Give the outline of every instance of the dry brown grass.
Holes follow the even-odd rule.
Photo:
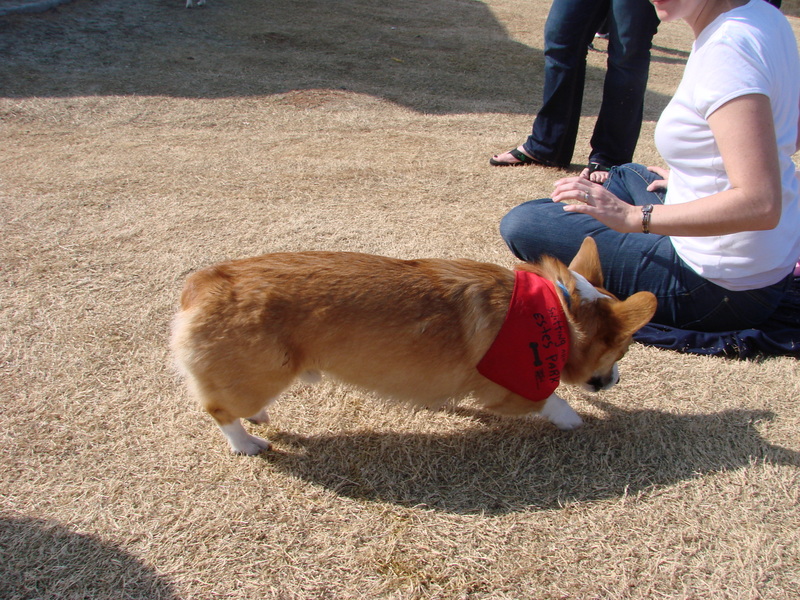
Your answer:
[[[589,423],[580,431],[564,434],[543,423],[492,418],[466,407],[444,412],[409,412],[332,383],[293,389],[277,406],[268,432],[278,450],[259,459],[232,457],[209,419],[190,402],[170,365],[165,338],[182,279],[191,270],[222,259],[278,250],[317,249],[359,250],[395,256],[460,256],[513,264],[497,233],[497,221],[513,204],[549,194],[556,173],[545,169],[491,169],[487,157],[519,142],[527,131],[541,91],[541,29],[548,1],[401,0],[397,2],[209,0],[207,8],[184,11],[182,1],[80,0],[49,14],[0,19],[0,456],[0,598],[267,599],[800,598],[800,368],[793,358],[741,362],[686,356],[636,345],[623,363],[623,383],[598,397],[564,392]],[[636,159],[649,164],[658,160],[651,141],[654,121],[677,82],[691,39],[682,24],[666,24],[657,35],[645,126]],[[603,72],[603,54],[592,54],[584,123],[576,162],[585,157]],[[786,12],[797,15],[797,2],[786,1]]]

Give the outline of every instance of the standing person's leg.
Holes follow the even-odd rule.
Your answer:
[[[592,152],[589,161],[608,167],[628,163],[632,160],[642,124],[644,100],[648,78],[652,40],[657,30],[659,20],[651,3],[640,0],[611,0],[607,71],[604,83],[602,103],[591,141]]]
[[[545,73],[543,103],[534,121],[531,135],[523,145],[525,152],[540,161],[553,166],[568,167],[572,159],[581,113],[588,47],[602,21],[608,14],[610,0],[554,0],[545,25]]]

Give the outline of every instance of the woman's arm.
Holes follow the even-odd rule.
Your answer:
[[[731,186],[729,190],[690,202],[668,206],[656,205],[651,215],[650,232],[658,234],[680,236],[705,236],[729,234],[743,231],[772,229],[778,225],[782,207],[781,197],[782,191],[776,139],[769,97],[759,94],[750,94],[734,99],[720,107],[709,117],[708,122],[719,148]],[[553,200],[579,200],[586,203],[565,205],[564,211],[589,214],[613,229],[623,232],[642,232],[642,208],[626,204],[602,187],[578,178],[567,178],[556,182]]]

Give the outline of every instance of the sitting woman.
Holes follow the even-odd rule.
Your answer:
[[[792,156],[800,147],[800,64],[795,36],[786,18],[767,2],[755,0],[652,0],[662,22],[681,18],[692,27],[695,39],[681,84],[656,125],[655,144],[671,170],[635,165],[616,166],[603,186],[581,177],[564,178],[555,183],[553,199],[535,200],[512,209],[501,221],[501,235],[517,257],[530,261],[548,253],[568,263],[586,236],[594,237],[598,245],[607,290],[623,298],[645,289],[654,293],[660,303],[653,322],[674,327],[712,332],[751,328],[771,317],[792,283],[792,273],[800,253],[800,186]]]

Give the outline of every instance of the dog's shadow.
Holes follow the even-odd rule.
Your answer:
[[[652,410],[627,411],[595,401],[609,416],[605,419],[589,419],[584,427],[572,432],[560,432],[544,421],[501,418],[465,409],[457,409],[477,422],[465,431],[442,434],[355,431],[313,436],[279,433],[270,436],[279,449],[263,455],[274,467],[348,497],[464,514],[482,513],[499,514],[528,509],[555,509],[571,503],[596,501],[632,495],[650,488],[669,485],[714,472],[738,469],[761,463],[800,466],[800,453],[767,443],[758,432],[758,423],[774,419],[772,412],[736,410],[704,415],[684,415]]]

